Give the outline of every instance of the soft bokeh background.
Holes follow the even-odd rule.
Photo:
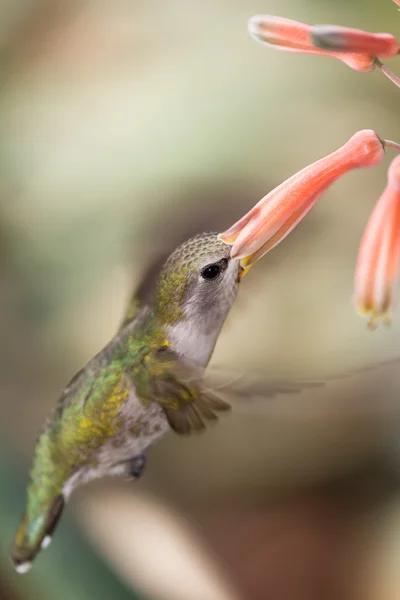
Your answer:
[[[7,551],[24,505],[24,488],[36,434],[68,378],[113,336],[130,293],[154,258],[197,230],[223,230],[274,186],[310,162],[339,147],[358,129],[374,128],[384,137],[400,140],[398,113],[400,92],[379,73],[358,74],[335,60],[273,52],[249,39],[246,20],[255,13],[276,14],[313,23],[334,23],[399,33],[400,13],[391,0],[205,0],[199,1],[3,0],[0,6],[0,382],[1,404],[0,508],[0,598],[9,600],[141,598],[156,600],[256,600],[393,599],[399,594],[398,560],[400,528],[397,506],[396,407],[386,407],[385,397],[398,397],[400,379],[394,366],[378,379],[357,380],[348,397],[341,389],[330,396],[328,411],[313,411],[311,404],[287,404],[287,410],[257,408],[233,415],[209,433],[189,441],[171,435],[150,451],[146,475],[136,486],[105,480],[76,493],[50,550],[39,558],[31,575],[16,577],[8,562]],[[213,363],[277,377],[321,377],[399,355],[400,313],[391,328],[369,333],[351,304],[353,271],[359,241],[370,211],[385,183],[385,166],[351,173],[329,190],[303,223],[243,281],[241,293],[218,343]],[[369,410],[362,410],[369,391]],[[356,396],[356,408],[345,411]]]

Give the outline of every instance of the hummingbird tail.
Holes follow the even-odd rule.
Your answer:
[[[65,504],[64,497],[60,494],[49,504],[47,504],[43,512],[38,516],[33,519],[30,519],[27,512],[22,520],[15,537],[14,543],[10,553],[11,560],[17,573],[26,573],[31,567],[34,559],[40,550],[47,548],[51,541],[51,537],[62,514]]]
[[[230,410],[230,405],[215,395],[210,392],[203,392],[195,399],[190,402],[180,406],[178,409],[165,407],[165,411],[169,424],[173,430],[180,434],[184,435],[189,434],[193,431],[199,431],[205,429],[206,426],[204,421],[217,420],[217,412]]]

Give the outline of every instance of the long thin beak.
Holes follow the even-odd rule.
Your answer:
[[[240,275],[241,279],[244,275],[246,275],[250,269],[264,254],[261,247],[259,251],[254,252],[251,254],[247,256],[240,259],[240,265],[242,270]]]
[[[269,251],[268,244],[262,244],[258,249],[250,253],[245,256],[236,256],[231,253],[231,258],[237,259],[239,260],[241,269],[239,273],[239,279],[241,279],[248,273],[250,269],[257,261]],[[253,238],[253,244],[257,240],[255,235]],[[219,238],[223,241],[225,241],[220,233]]]
[[[240,265],[241,269],[239,273],[239,279],[241,279],[247,274],[249,270],[251,265],[246,267],[245,260],[240,259]]]

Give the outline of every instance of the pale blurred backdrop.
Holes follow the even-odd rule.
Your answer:
[[[0,376],[1,405],[0,506],[0,600],[143,598],[154,600],[352,600],[395,599],[400,589],[398,570],[400,527],[393,495],[376,511],[386,519],[372,530],[358,523],[369,510],[363,503],[369,492],[356,488],[365,470],[373,483],[382,476],[390,488],[396,465],[396,409],[384,414],[362,409],[362,398],[351,415],[316,416],[300,404],[280,415],[278,408],[237,413],[201,437],[182,440],[172,434],[151,450],[144,478],[136,485],[110,480],[91,485],[75,494],[51,547],[26,577],[15,576],[6,555],[23,508],[24,489],[36,435],[66,381],[114,335],[131,291],[155,256],[200,230],[224,230],[280,181],[341,145],[358,129],[374,128],[381,136],[400,141],[399,91],[378,72],[359,74],[333,59],[276,52],[255,43],[247,33],[247,19],[257,13],[275,14],[312,23],[332,23],[400,34],[400,12],[391,0],[169,0],[3,0],[0,6]],[[219,340],[212,363],[275,377],[319,378],[400,355],[400,311],[395,313],[393,326],[370,333],[352,306],[353,275],[359,241],[370,212],[386,182],[386,165],[349,174],[330,189],[293,234],[255,267],[242,283],[240,295]],[[400,383],[393,368],[374,390],[378,405],[388,389],[396,396]],[[381,465],[389,454],[387,478]],[[400,63],[385,62],[400,74]]]

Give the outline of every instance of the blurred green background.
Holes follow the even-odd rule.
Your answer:
[[[258,13],[276,14],[310,23],[334,23],[396,34],[400,29],[400,12],[391,0],[203,0],[199,2],[146,0],[3,0],[0,6],[0,381],[1,403],[0,508],[0,600],[94,599],[215,600],[272,598],[300,600],[356,598],[397,598],[400,584],[385,574],[376,594],[356,586],[340,595],[325,579],[321,584],[327,595],[287,590],[274,595],[287,580],[282,572],[308,551],[311,563],[291,572],[292,581],[315,577],[322,547],[333,549],[328,564],[354,543],[347,493],[360,514],[367,493],[347,491],[365,469],[381,476],[380,455],[391,454],[395,415],[358,412],[350,416],[311,418],[298,407],[295,416],[236,415],[200,438],[183,441],[171,435],[152,450],[145,477],[134,487],[114,480],[95,483],[74,496],[52,546],[27,577],[15,576],[8,562],[7,551],[24,506],[24,488],[37,432],[65,383],[115,332],[131,292],[155,257],[195,231],[225,229],[284,178],[340,146],[358,129],[374,128],[381,136],[400,141],[398,114],[400,92],[378,72],[359,74],[332,59],[275,52],[256,43],[247,35],[247,18]],[[386,182],[385,166],[351,173],[333,186],[300,226],[247,277],[217,346],[213,363],[277,377],[321,377],[399,355],[400,313],[395,314],[393,327],[371,334],[353,310],[351,295],[358,244],[370,212]],[[280,560],[281,580],[270,584],[279,568],[271,562],[269,501],[287,489],[305,489],[305,500],[295,500],[279,519],[290,532],[319,530],[319,543],[290,538]],[[374,558],[369,554],[362,573],[389,571],[397,546]],[[400,531],[396,508],[390,510],[389,538]],[[338,518],[330,486],[345,492]],[[400,387],[394,368],[387,386],[395,395]],[[335,545],[324,535],[327,521],[339,537]],[[386,394],[386,377],[377,396]],[[397,61],[385,61],[395,71]],[[314,524],[315,514],[324,526]]]

